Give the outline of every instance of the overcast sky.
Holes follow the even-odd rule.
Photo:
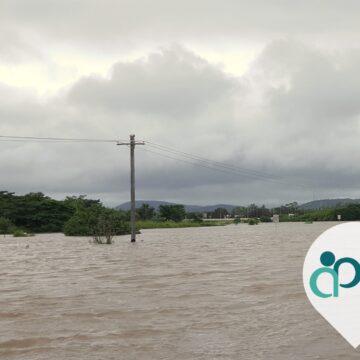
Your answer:
[[[139,1],[109,0],[0,0],[0,135],[116,139],[127,139],[131,133],[150,144],[136,148],[137,198],[172,201],[190,204],[229,203],[243,205],[252,203],[273,205],[293,201],[303,202],[322,198],[345,197],[360,198],[359,180],[360,176],[360,92],[359,1],[226,0]],[[16,142],[0,142],[1,189],[20,193],[39,191],[56,198],[72,195],[87,194],[110,206],[129,201],[129,148],[111,143],[87,144]],[[203,167],[204,163],[190,164],[193,160],[149,146],[154,143],[241,168],[236,171],[217,171]],[[256,171],[258,176],[249,176],[249,170]]]

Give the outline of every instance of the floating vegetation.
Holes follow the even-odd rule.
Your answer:
[[[32,233],[28,233],[22,230],[18,229],[17,229],[13,232],[13,236],[16,237],[25,237],[34,236],[34,234]]]

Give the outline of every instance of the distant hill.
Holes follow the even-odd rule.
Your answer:
[[[326,208],[333,208],[340,205],[344,205],[356,203],[360,203],[360,199],[340,198],[336,199],[328,199],[316,200],[299,205],[298,209],[307,210],[312,210]],[[186,212],[197,212],[201,213],[206,212],[211,212],[218,208],[225,208],[229,213],[238,206],[226,204],[218,204],[205,206],[195,205],[188,205],[184,204]],[[175,203],[171,202],[151,200],[137,200],[136,203],[136,208],[142,207],[140,206],[145,203],[156,209],[158,209],[160,205],[174,205]],[[126,202],[114,208],[118,209],[125,210],[130,210],[130,202]]]
[[[223,204],[210,205],[206,206],[192,205],[186,205],[184,204],[186,212],[211,212],[218,208],[224,208],[228,211],[230,212],[236,207],[235,205]],[[175,203],[163,201],[149,200],[139,200],[135,202],[136,208],[142,207],[140,206],[145,203],[156,209],[158,209],[160,205],[174,205]],[[126,202],[114,208],[118,209],[125,210],[130,210],[130,202]]]
[[[360,203],[360,199],[340,198],[336,199],[329,199],[317,200],[306,203],[299,206],[299,209],[306,210],[310,210],[326,208],[332,208],[343,205],[354,204]]]

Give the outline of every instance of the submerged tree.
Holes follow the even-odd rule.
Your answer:
[[[125,233],[129,233],[129,224],[124,221],[124,215],[119,212],[115,211],[111,209],[104,209],[98,218],[96,223],[93,229],[92,228],[94,242],[101,244],[112,244],[114,235],[120,235]]]
[[[129,223],[125,212],[112,209],[106,208],[99,202],[95,202],[91,203],[82,201],[84,199],[79,199],[73,203],[76,209],[74,215],[68,220],[64,226],[64,234],[70,236],[92,236],[95,242],[110,244],[112,241],[113,236],[127,234],[129,233]]]

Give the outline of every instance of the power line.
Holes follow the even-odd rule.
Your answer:
[[[147,141],[147,145],[155,148],[162,151],[168,152],[201,162],[206,163],[213,166],[218,166],[223,168],[232,170],[241,171],[248,174],[252,176],[268,178],[275,179],[281,179],[281,177],[276,175],[270,174],[265,172],[261,172],[257,170],[246,168],[224,162],[216,161],[209,159],[196,155],[185,152],[169,147]]]
[[[126,140],[116,139],[102,139],[80,138],[69,138],[47,137],[38,137],[22,136],[18,136],[0,135],[0,141],[19,141],[46,142],[88,142],[111,143],[115,143],[123,141],[127,141]]]
[[[266,180],[285,185],[298,186],[296,187],[308,188],[309,185],[297,183],[293,183],[285,181],[282,177],[264,172],[237,166],[227,163],[223,162],[215,161],[196,155],[181,151],[174,148],[162,145],[147,141],[146,144],[149,146],[161,151],[167,152],[173,154],[177,156],[181,156],[185,158],[190,159],[190,161],[196,161],[197,166],[200,166],[199,162],[205,167],[215,170],[227,170],[223,172],[233,173],[247,177],[258,178],[261,180]]]
[[[230,173],[234,174],[234,172],[222,170],[217,168],[208,166],[191,161],[186,160],[173,157],[162,153],[156,152],[152,150],[141,148],[141,150],[147,152],[155,154],[163,157],[181,162],[192,165],[198,167],[200,166],[201,167],[213,170],[219,171],[225,173]]]
[[[226,173],[239,176],[252,178],[255,176],[250,174],[242,173],[243,172],[227,169],[223,169],[219,167],[213,166],[209,166],[204,164],[189,160],[185,160],[161,153],[151,150],[142,148],[141,150],[144,151],[158,155],[166,158],[185,163],[192,165],[196,167],[200,167],[224,173]],[[298,184],[282,181],[276,180],[276,179],[260,177],[259,180],[262,181],[269,181],[277,184],[291,186],[299,187],[304,188],[309,187],[303,184]]]
[[[300,187],[307,188],[308,186],[304,184],[297,184],[284,181],[280,176],[258,171],[259,170],[250,169],[231,164],[224,162],[216,161],[170,147],[149,141],[146,141],[146,145],[156,150],[177,156],[175,157],[147,149],[141,149],[143,150],[166,158],[185,163],[198,167],[201,167],[220,172],[255,178],[266,181],[270,181],[275,183]],[[114,143],[119,144],[128,140],[112,139],[77,138],[47,137],[19,136],[7,135],[0,135],[0,142],[51,142],[56,143],[60,142],[75,143]]]

